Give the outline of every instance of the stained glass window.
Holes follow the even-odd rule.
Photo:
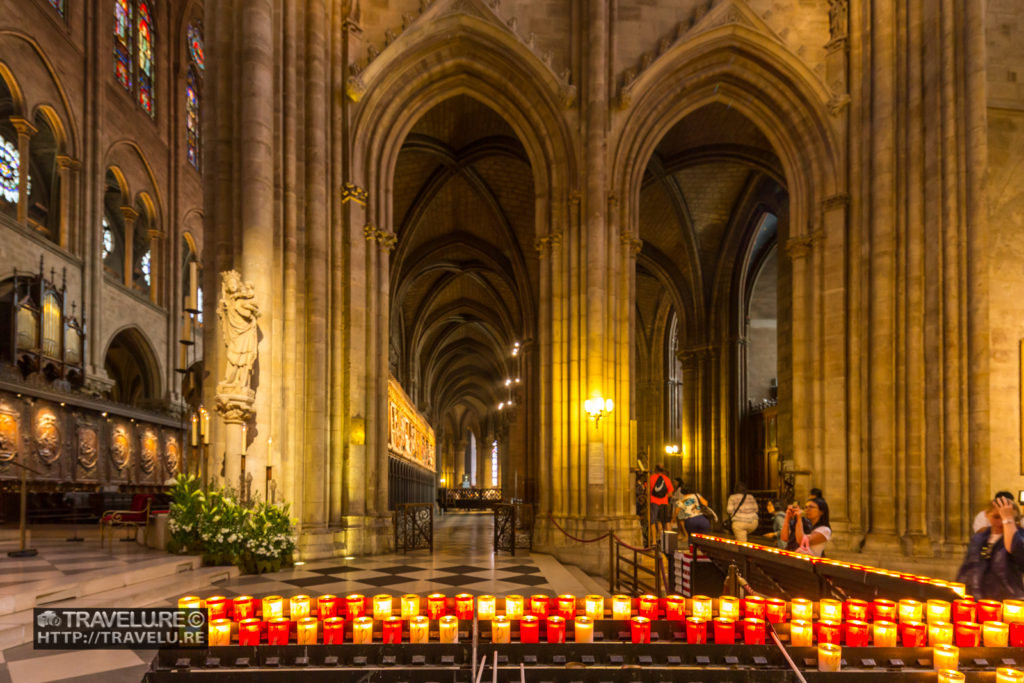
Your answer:
[[[187,74],[186,91],[186,127],[187,157],[190,164],[199,170],[199,94],[197,80],[194,70],[190,69]]]
[[[200,71],[204,71],[205,63],[203,45],[203,41],[201,29],[196,23],[190,23],[187,29],[187,35],[190,57]]]
[[[153,34],[152,19],[149,8],[149,3],[145,0],[140,0],[137,5],[136,38],[137,63],[139,68],[138,77],[138,102],[147,113],[153,116]]]
[[[65,7],[64,6],[64,0],[49,0],[50,3],[58,13],[62,16],[64,16]]]
[[[130,92],[132,88],[131,31],[131,11],[128,0],[115,0],[114,17],[115,15],[114,36],[115,76],[120,83]]]
[[[112,254],[114,250],[114,239],[113,232],[105,215],[102,219],[102,257],[104,260]]]
[[[142,278],[148,288],[151,284],[151,251],[146,251],[142,256],[140,262],[140,269],[142,274]]]
[[[201,286],[197,286],[197,306],[198,312],[196,315],[196,323],[201,326],[203,322],[203,291]]]
[[[0,197],[11,203],[18,203],[20,156],[18,150],[14,144],[0,136]]]

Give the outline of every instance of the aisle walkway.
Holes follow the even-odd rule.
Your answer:
[[[504,594],[607,594],[607,584],[548,556],[519,550],[514,558],[506,552],[495,556],[492,549],[492,515],[482,513],[453,513],[435,518],[435,552],[422,551],[367,557],[338,558],[313,562],[284,571],[257,576],[237,576],[195,587],[197,595],[309,595],[362,593],[366,594],[443,593]],[[44,681],[138,683],[155,653],[151,651],[36,651],[27,643],[0,652],[0,683],[27,683]],[[143,549],[133,544],[115,542],[113,551],[98,551],[98,541],[93,533],[85,543],[63,544],[58,529],[48,543],[35,541],[42,554],[34,563],[47,572],[61,571],[61,576],[48,574],[49,580],[71,582],[75,568],[97,561],[124,562],[138,550],[145,557],[157,556],[169,562],[182,559]],[[87,601],[90,606],[124,607],[173,606],[176,593],[163,590],[162,594],[100,604],[94,599]],[[15,568],[5,553],[14,546],[0,541],[0,577]],[[82,601],[48,603],[59,606],[82,605]],[[125,571],[113,563],[111,572]]]

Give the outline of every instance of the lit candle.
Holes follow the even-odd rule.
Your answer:
[[[1004,600],[1002,604],[1002,620],[1006,623],[1012,624],[1024,622],[1024,601],[1018,600]]]
[[[556,601],[557,605],[557,614],[567,621],[571,621],[576,618],[576,595],[559,595]]]
[[[668,595],[665,600],[665,618],[671,620],[683,620],[686,618],[685,607],[685,598],[678,595]]]
[[[867,622],[859,620],[852,620],[843,623],[844,639],[845,644],[850,647],[866,647],[869,643],[869,626]]]
[[[520,621],[520,643],[537,643],[539,639],[539,619],[534,615],[524,615]]]
[[[178,609],[197,609],[202,607],[202,600],[197,596],[185,596],[178,599]]]
[[[765,620],[753,617],[745,617],[743,621],[744,643],[749,644],[765,644]]]
[[[429,639],[429,621],[428,617],[422,616],[413,616],[409,621],[409,630],[410,634],[409,638],[411,643],[427,643]]]
[[[844,617],[846,620],[867,621],[869,617],[869,603],[863,600],[857,599],[848,599],[843,603],[844,611]]]
[[[241,428],[241,455],[244,456],[246,455],[247,445],[247,427],[244,423]]]
[[[232,600],[233,616],[236,621],[240,621],[253,618],[255,613],[253,598],[250,596],[237,596]]]
[[[492,636],[492,643],[510,643],[511,639],[511,623],[509,619],[503,616],[496,616],[491,620]]]
[[[817,639],[819,643],[839,644],[841,633],[841,622],[837,621],[826,621],[817,622]]]
[[[735,644],[735,623],[732,619],[718,617],[714,621],[715,644]]]
[[[353,642],[357,644],[368,644],[372,643],[372,638],[373,618],[366,616],[361,616],[353,619]]]
[[[199,444],[198,431],[198,420],[197,416],[193,413],[191,420],[191,446],[196,448]]]
[[[686,617],[686,641],[691,644],[702,644],[707,643],[707,621],[699,617],[691,617]]]
[[[472,620],[474,609],[474,597],[470,594],[457,594],[454,599],[455,607],[455,615],[457,619]]]
[[[807,599],[801,598],[794,598],[790,603],[791,619],[810,621],[813,619],[813,602]]]
[[[719,617],[736,621],[739,617],[739,602],[736,597],[723,595],[719,597],[718,610]]]
[[[897,643],[897,631],[895,622],[885,621],[875,621],[873,624],[873,645],[876,647],[896,647]]]
[[[657,596],[646,594],[648,595],[642,595],[638,600],[638,614],[650,620],[656,619],[658,614],[658,598]]]
[[[493,620],[496,612],[496,600],[494,596],[490,595],[482,595],[477,598],[477,615],[479,620]]]
[[[928,644],[932,646],[943,645],[952,645],[954,637],[954,631],[953,624],[941,621],[936,621],[928,624]],[[947,669],[952,667],[943,667]]]
[[[349,620],[354,620],[364,616],[365,612],[365,597],[361,594],[351,594],[346,597],[346,615]]]
[[[402,642],[402,634],[403,620],[397,616],[388,616],[383,620],[382,631],[383,642],[389,644],[396,644]]]
[[[446,605],[446,597],[442,594],[429,594],[427,600],[427,616],[431,619],[437,620],[445,615]]]
[[[819,601],[819,619],[826,621],[842,622],[842,602],[832,599],[823,599]]]
[[[557,615],[553,615],[546,618],[546,634],[548,643],[565,643],[565,619]]]
[[[445,643],[458,643],[458,618],[452,615],[448,615],[439,618],[439,634],[440,642]]]
[[[926,608],[927,620],[929,624],[936,622],[951,622],[951,603],[945,600],[933,599],[929,599],[926,604]]]
[[[530,613],[540,618],[546,618],[548,613],[549,603],[549,598],[545,595],[533,595],[530,599]]]
[[[693,597],[692,602],[692,616],[704,619],[706,621],[710,621],[713,617],[713,600],[708,596],[698,595]]]
[[[977,604],[974,600],[966,599],[958,599],[953,602],[953,612],[952,616],[954,622],[977,622]]]
[[[260,620],[253,618],[245,618],[239,621],[238,632],[238,640],[240,646],[254,646],[259,645],[260,639]]]
[[[630,619],[631,642],[635,644],[650,643],[651,623],[649,618],[641,616],[635,616]]]
[[[612,599],[612,619],[626,620],[630,618],[632,614],[631,597],[622,595],[615,595]]]
[[[310,612],[310,600],[308,596],[304,595],[298,595],[289,598],[289,616],[294,621],[298,621],[309,616]]]
[[[945,669],[958,669],[959,663],[959,649],[955,646],[947,644],[934,646],[933,651],[933,657],[934,669],[937,671]]]
[[[981,638],[981,625],[975,622],[961,621],[956,623],[954,628],[955,634],[955,644],[959,647],[976,647],[980,646]]]
[[[283,597],[274,595],[276,596],[267,596],[262,599],[262,617],[264,621],[269,621],[283,617]]]
[[[580,643],[593,643],[593,622],[589,617],[583,616],[579,616],[575,618],[574,629],[574,641]]]
[[[289,640],[289,633],[291,624],[291,620],[283,617],[274,617],[268,621],[268,644],[273,645],[287,645]]]
[[[904,598],[899,600],[898,607],[899,622],[920,622],[923,618],[923,604],[916,600]]]
[[[209,412],[201,408],[201,429],[202,443],[205,445],[209,445],[211,436],[209,422]]]
[[[813,645],[813,623],[805,620],[795,620],[790,622],[790,642],[793,647],[808,647]]]
[[[897,619],[897,607],[896,603],[890,600],[880,598],[873,600],[872,605],[874,616],[874,621],[888,621],[895,622]]]
[[[419,596],[415,594],[406,594],[401,597],[401,615],[403,619],[409,620],[419,615],[420,603]]]
[[[297,643],[300,645],[316,645],[318,638],[318,620],[313,617],[305,617],[297,620]]]
[[[333,595],[328,594],[317,597],[317,605],[318,615],[321,620],[337,616],[337,597]]]
[[[591,620],[598,620],[604,618],[604,596],[591,594],[586,596],[585,601],[585,615]]]
[[[378,594],[373,597],[373,619],[379,621],[384,620],[392,615],[392,596],[385,594]]]
[[[1024,647],[1024,622],[1009,623],[1009,643],[1011,647]]]
[[[1004,667],[996,668],[996,683],[1024,683],[1024,672],[1016,669]]]
[[[983,643],[985,647],[1008,647],[1009,626],[1006,623],[997,621],[989,621],[982,624]]]
[[[841,670],[842,650],[839,645],[830,643],[822,643],[818,645],[817,653],[818,655],[818,670],[824,672],[837,672]]]
[[[325,645],[330,644],[339,644],[343,643],[344,631],[344,618],[337,616],[331,616],[323,619],[323,640]]]
[[[208,642],[210,646],[226,646],[230,645],[231,639],[231,621],[225,618],[218,618],[210,621],[208,628]]]
[[[926,646],[927,634],[927,627],[923,622],[915,621],[901,621],[900,626],[901,643],[903,647],[922,647]]]
[[[982,623],[990,621],[1001,621],[1002,603],[996,600],[980,600],[978,603],[978,621]]]
[[[511,620],[520,620],[524,615],[524,598],[519,595],[508,595],[505,599],[505,616]]]
[[[937,679],[937,683],[958,683],[966,680],[965,674],[956,670],[942,670],[938,672]]]
[[[787,604],[785,600],[778,598],[770,598],[766,600],[766,614],[767,620],[771,623],[782,623],[785,621]]]
[[[210,596],[205,601],[205,605],[208,611],[210,621],[227,618],[227,611],[228,605],[227,598],[223,596]]]

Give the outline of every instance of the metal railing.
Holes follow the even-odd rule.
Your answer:
[[[514,557],[517,549],[525,549],[532,552],[532,546],[534,523],[534,513],[532,504],[500,504],[494,506],[494,552],[509,551]]]
[[[433,503],[406,503],[397,505],[394,514],[394,530],[395,550],[404,552],[409,550],[426,549],[433,551]]]
[[[610,592],[615,593],[628,593],[633,595],[652,594],[661,597],[668,580],[665,576],[665,557],[659,547],[647,548],[638,548],[622,542],[611,534],[609,538],[610,572]]]

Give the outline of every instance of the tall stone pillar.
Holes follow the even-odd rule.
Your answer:
[[[77,183],[76,182],[81,166],[80,162],[66,155],[57,155],[58,170],[59,204],[58,243],[65,249],[72,249],[70,232],[72,215],[71,211],[72,199],[75,195]],[[86,250],[80,245],[75,245],[75,248]],[[86,228],[84,232],[90,232]]]
[[[134,280],[133,276],[134,264],[134,250],[135,224],[140,214],[133,207],[127,206],[121,206],[120,208],[123,218],[124,229],[123,240],[123,275],[122,284],[130,290],[134,288]]]
[[[11,117],[10,120],[18,135],[19,173],[17,214],[17,222],[23,225],[27,223],[27,217],[29,196],[28,189],[29,172],[31,163],[30,156],[30,139],[37,132],[37,128],[26,119],[19,117]]]

